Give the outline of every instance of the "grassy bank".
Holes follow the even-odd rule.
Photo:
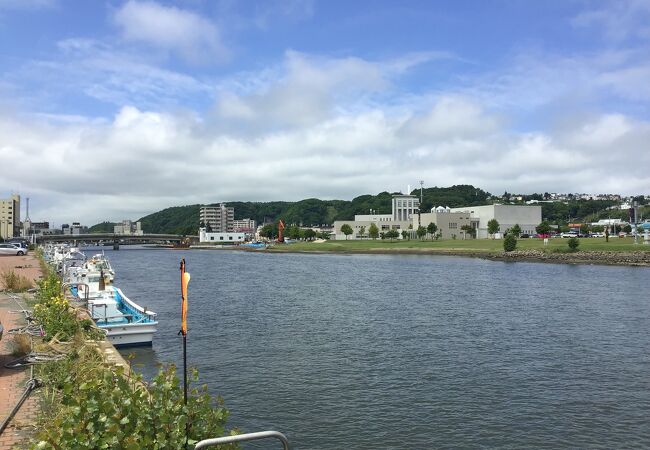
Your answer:
[[[329,241],[322,243],[304,242],[286,245],[275,245],[270,251],[277,252],[328,252],[351,253],[386,253],[390,252],[403,253],[417,253],[464,254],[489,255],[503,252],[503,240],[480,239],[464,240],[440,240],[436,241],[400,240],[391,241],[387,240],[374,240],[370,240]],[[643,245],[641,238],[638,244],[634,244],[634,238],[620,238],[610,238],[608,243],[604,238],[588,238],[580,239],[579,250],[585,252],[650,252],[650,245]],[[542,239],[518,239],[517,244],[517,250],[537,250],[547,252],[559,252],[568,248],[568,239],[556,238],[549,240],[548,245],[545,246]]]

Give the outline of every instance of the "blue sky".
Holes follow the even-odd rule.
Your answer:
[[[426,187],[468,183],[493,192],[568,192],[650,194],[650,81],[650,1],[358,1],[130,1],[0,0],[0,164],[28,166],[27,175],[0,174],[0,196],[15,191],[31,198],[33,219],[57,222],[134,219],[167,206],[235,200],[295,200],[309,197],[350,199],[359,194],[402,190],[424,179]]]

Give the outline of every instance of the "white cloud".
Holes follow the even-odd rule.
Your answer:
[[[620,42],[632,38],[650,39],[650,2],[647,0],[628,0],[622,1],[614,0],[612,1],[602,1],[596,2],[599,8],[584,10],[572,19],[572,24],[577,27],[595,27],[601,30],[605,39],[615,42]]]
[[[219,31],[216,25],[198,14],[174,7],[166,7],[155,2],[130,0],[114,13],[114,20],[122,32],[122,37],[127,41],[145,44],[177,54],[190,63],[206,63],[225,60],[228,56],[228,52],[221,39]]]
[[[51,117],[21,118],[0,112],[0,160],[11,166],[30,167],[18,177],[6,173],[0,180],[0,192],[16,190],[32,198],[32,219],[59,223],[80,220],[91,224],[106,219],[137,218],[168,206],[232,200],[296,200],[309,197],[349,199],[363,193],[398,190],[423,178],[428,186],[467,183],[492,191],[565,191],[650,193],[650,159],[646,147],[650,139],[650,124],[620,115],[601,115],[557,132],[515,133],[505,127],[498,117],[464,100],[441,98],[422,117],[426,127],[433,122],[434,134],[403,126],[418,115],[399,116],[380,110],[345,115],[334,112],[318,123],[248,135],[215,132],[209,122],[195,114],[164,113],[123,107],[110,122],[68,120],[52,122]],[[476,121],[473,127],[457,127],[463,117]],[[449,133],[444,132],[444,117],[451,118]]]

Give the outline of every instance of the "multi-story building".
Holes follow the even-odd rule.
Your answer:
[[[247,218],[245,219],[237,220],[233,220],[233,231],[238,232],[250,233],[254,233],[257,227],[256,221],[252,219]]]
[[[437,227],[436,234],[443,239],[464,238],[472,238],[471,234],[467,233],[467,225],[474,229],[478,228],[479,220],[471,218],[469,213],[465,212],[452,212],[450,208],[440,207],[432,208],[430,213],[423,213],[418,217],[413,217],[413,230],[418,228],[418,221],[423,227],[427,227],[430,223],[434,223]]]
[[[134,223],[130,220],[123,220],[120,224],[114,225],[114,234],[129,235],[143,235],[143,231],[141,228],[141,222],[136,222]]]
[[[488,222],[495,218],[499,224],[499,231],[501,234],[515,225],[519,225],[522,234],[534,235],[536,233],[535,229],[542,222],[541,211],[541,206],[535,205],[536,206],[508,205],[495,204],[489,205],[455,208],[451,208],[450,212],[455,213],[463,213],[468,214],[473,228],[477,229],[476,238],[485,238],[489,237],[488,228]]]
[[[0,237],[6,239],[20,236],[21,227],[20,212],[20,195],[16,194],[12,194],[8,199],[0,199]]]
[[[335,221],[333,228],[335,239],[344,239],[348,238],[345,234],[341,232],[341,227],[345,224],[350,225],[353,231],[352,239],[367,237],[370,225],[374,223],[377,227],[380,233],[392,230],[398,230],[401,234],[401,231],[411,228],[411,221],[418,216],[419,201],[416,196],[399,194],[394,194],[392,200],[392,210],[391,214],[378,214],[371,210],[371,214],[363,215],[355,215],[354,221]],[[364,234],[360,235],[363,228]]]
[[[234,207],[227,207],[223,202],[218,206],[205,206],[201,207],[199,221],[200,223],[200,227],[205,227],[206,232],[234,232]]]

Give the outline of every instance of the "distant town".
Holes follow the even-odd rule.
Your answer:
[[[430,208],[420,210],[422,195],[418,196],[416,189],[409,194],[391,193],[391,211],[380,214],[376,210],[358,211],[344,220],[334,220],[330,223],[306,224],[301,222],[286,224],[296,229],[309,230],[308,238],[339,239],[362,239],[369,236],[371,228],[377,227],[378,233],[397,232],[397,238],[415,237],[418,229],[435,223],[435,235],[440,239],[473,238],[484,238],[489,236],[487,222],[493,219],[498,220],[502,232],[517,225],[522,235],[534,235],[538,226],[544,221],[552,222],[551,228],[557,232],[588,227],[600,231],[609,226],[614,233],[628,226],[634,230],[636,224],[647,222],[648,217],[644,219],[644,206],[650,204],[650,195],[626,196],[615,194],[559,193],[527,194],[505,193],[501,196],[488,194],[484,205],[460,206],[434,205]],[[277,217],[270,217],[260,223],[251,217],[236,219],[235,208],[225,203],[200,206],[198,215],[194,217],[200,240],[204,242],[234,242],[271,237],[277,232]],[[49,220],[31,221],[28,197],[22,202],[20,194],[14,193],[8,197],[0,199],[0,239],[5,240],[18,237],[31,238],[49,234],[76,235],[92,233],[94,227],[82,224],[81,219],[52,228]],[[577,217],[567,217],[562,221],[549,219],[544,216],[542,207],[546,204],[568,204],[572,202],[609,202],[604,209],[616,216],[585,223],[576,222]],[[102,232],[138,236],[151,231],[144,229],[141,222],[125,219],[118,223],[108,223]],[[300,234],[293,230],[292,236],[304,237],[304,232]]]

